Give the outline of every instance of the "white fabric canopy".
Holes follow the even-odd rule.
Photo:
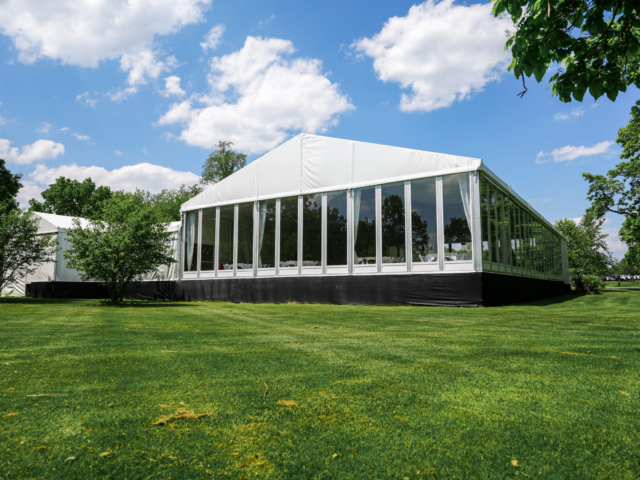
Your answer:
[[[395,182],[417,178],[478,170],[483,162],[479,159],[436,153],[305,134],[300,134],[261,157],[229,177],[208,188],[182,205],[182,212],[204,207],[246,202],[270,198],[278,198]]]

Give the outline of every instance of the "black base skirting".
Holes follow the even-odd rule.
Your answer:
[[[571,286],[563,282],[516,276],[483,272],[482,275],[482,297],[484,306],[494,306],[530,302],[570,294],[571,292]]]
[[[102,284],[90,282],[33,282],[27,285],[26,296],[34,298],[57,299],[109,299],[107,290]],[[151,281],[135,285],[125,292],[124,299],[154,300],[181,300],[176,295],[176,281]]]
[[[262,278],[235,278],[148,282],[132,286],[124,296],[129,299],[191,301],[219,301],[241,303],[305,303],[365,305],[492,306],[528,302],[570,294],[570,286],[561,282],[482,272],[484,273],[367,275],[337,276],[290,276]],[[97,283],[67,282],[33,282],[28,287],[28,296],[35,298],[97,299],[109,298],[105,287]]]

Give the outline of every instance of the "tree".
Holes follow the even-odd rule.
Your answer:
[[[605,175],[593,175],[585,172],[583,176],[590,184],[588,198],[592,204],[591,209],[597,217],[602,217],[607,212],[618,214],[625,217],[619,236],[628,245],[628,251],[625,257],[631,267],[640,267],[640,100],[631,109],[632,118],[626,127],[621,128],[618,132],[617,143],[624,149],[620,157],[626,161],[620,163]]]
[[[511,48],[513,60],[509,68],[519,78],[534,76],[537,82],[541,82],[551,64],[555,62],[561,67],[550,79],[552,94],[564,102],[570,102],[572,97],[581,102],[587,90],[596,100],[605,93],[610,100],[615,100],[619,92],[625,92],[629,85],[640,87],[640,23],[637,0],[495,0],[493,11],[496,17],[507,11],[514,24],[515,32],[507,31],[508,40],[505,49]]]
[[[203,170],[201,180],[202,184],[212,184],[220,181],[234,173],[245,166],[247,155],[236,152],[229,148],[234,144],[228,141],[219,141],[217,148],[209,156],[203,165]]]
[[[153,209],[148,205],[141,205],[133,195],[119,196],[105,202],[101,219],[92,219],[87,227],[81,228],[78,219],[74,220],[74,228],[67,230],[67,236],[71,245],[64,255],[69,260],[67,266],[79,270],[83,279],[100,281],[107,288],[111,303],[116,304],[122,301],[124,292],[133,284],[138,282],[142,276],[155,270],[160,266],[175,262],[171,254],[170,241],[172,233],[166,231],[166,223],[159,223]]]
[[[63,177],[60,177],[44,191],[41,194],[45,202],[41,203],[32,198],[29,202],[31,211],[78,217],[82,217],[91,219],[100,217],[103,204],[112,197],[112,193],[109,187],[104,186],[96,187],[95,183],[89,178],[81,182]]]
[[[164,189],[157,194],[153,194],[144,190],[137,189],[135,193],[140,199],[141,204],[149,204],[155,211],[159,222],[167,222],[178,221],[181,219],[180,212],[181,205],[191,198],[200,193],[203,189],[201,185],[196,184],[192,186],[183,185],[176,189]]]
[[[20,189],[23,185],[19,182],[23,175],[19,174],[12,174],[5,166],[5,161],[0,158],[0,214],[10,209],[17,209],[18,205],[15,199]]]
[[[15,283],[29,274],[33,273],[39,264],[51,261],[54,257],[57,247],[57,240],[55,236],[45,235],[38,235],[39,221],[31,214],[5,204],[0,207],[3,212],[0,216],[0,291],[6,286]]]
[[[603,218],[596,216],[592,211],[587,211],[579,223],[569,219],[563,219],[556,222],[555,226],[564,234],[568,241],[568,253],[569,265],[572,275],[580,274],[593,275],[605,275],[607,271],[615,262],[608,249],[606,242],[608,235],[602,233]]]
[[[452,244],[459,243],[465,246],[466,244],[471,242],[471,235],[466,218],[451,217],[448,225],[445,226],[444,233],[445,244],[448,244],[448,252],[453,253]]]

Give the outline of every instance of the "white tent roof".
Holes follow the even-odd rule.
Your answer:
[[[182,205],[182,211],[211,206],[339,190],[383,183],[389,183],[417,178],[479,170],[482,164],[480,159],[429,152],[305,134],[300,134],[271,151],[222,181],[208,188]]]
[[[33,212],[34,216],[39,217],[39,228],[38,233],[52,233],[58,231],[58,229],[67,229],[74,228],[73,221],[75,217],[37,212]],[[82,227],[88,226],[89,220],[79,217],[77,217]]]

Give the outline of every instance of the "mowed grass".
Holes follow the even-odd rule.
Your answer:
[[[630,287],[639,288],[640,286],[640,280],[634,280],[630,281],[620,281],[620,286],[623,287]],[[604,283],[606,287],[617,287],[618,285],[618,281],[605,281]]]
[[[0,300],[0,478],[155,478],[398,478],[639,478],[640,469],[640,293],[619,291],[595,296],[568,296],[552,301],[498,308],[437,308],[136,302],[119,308],[102,306],[96,301]],[[161,417],[176,414],[178,407],[209,416],[168,420],[164,425],[153,425]]]

